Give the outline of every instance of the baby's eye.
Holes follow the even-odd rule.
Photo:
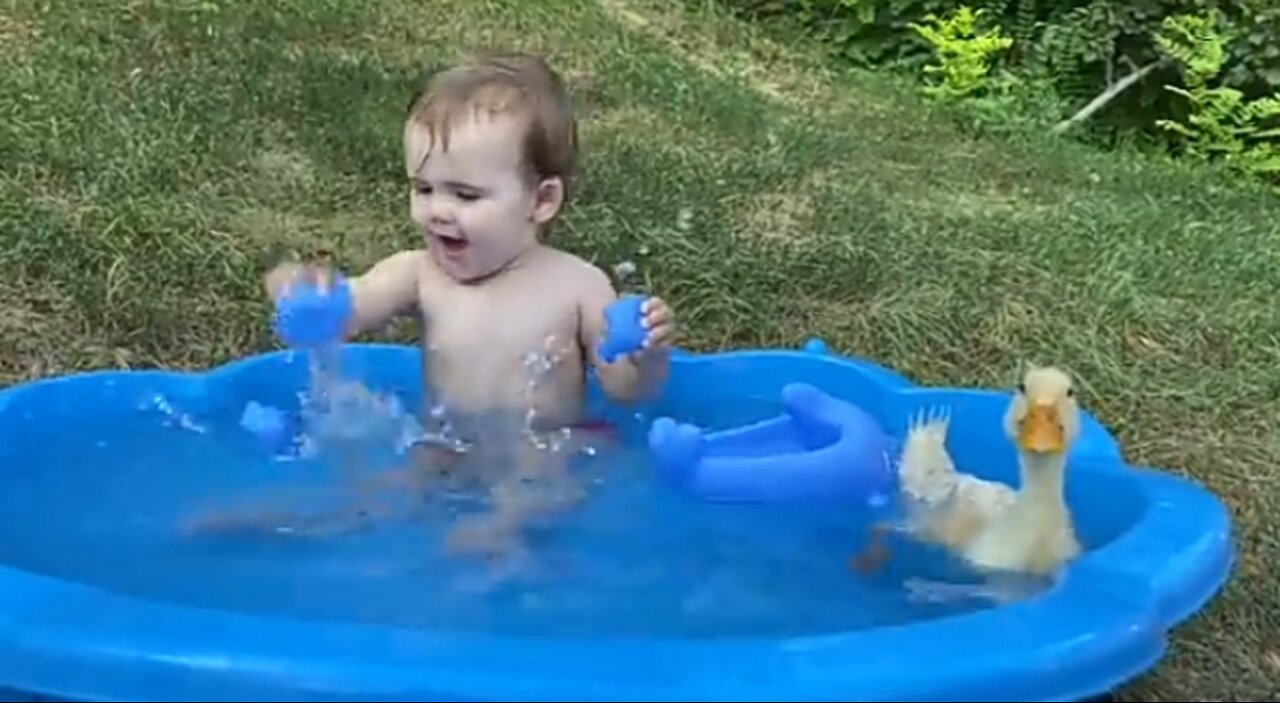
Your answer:
[[[424,183],[419,182],[414,184],[414,189],[418,194],[425,195],[430,195],[432,191],[431,185]]]
[[[464,201],[471,202],[480,199],[481,195],[479,192],[471,189],[459,189],[456,193],[458,198]]]

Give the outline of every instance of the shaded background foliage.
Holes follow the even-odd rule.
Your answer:
[[[1160,58],[1154,36],[1165,16],[1216,12],[1232,37],[1221,81],[1254,99],[1280,91],[1280,0],[1093,0],[1084,3],[1070,0],[750,0],[723,0],[722,4],[754,20],[785,25],[819,41],[841,58],[859,66],[915,71],[928,60],[931,49],[909,26],[930,14],[945,16],[965,5],[983,11],[986,23],[999,27],[1015,41],[1009,51],[999,56],[994,69],[1008,71],[1049,92],[1066,117],[1123,75]],[[1179,67],[1169,64],[1126,92],[1088,124],[1087,135],[1100,142],[1164,143],[1164,135],[1153,125],[1156,119],[1180,119],[1186,117],[1187,105],[1163,86],[1181,83]]]

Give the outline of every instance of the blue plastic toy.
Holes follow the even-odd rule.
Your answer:
[[[314,348],[341,341],[353,308],[353,302],[349,281],[337,274],[325,289],[315,282],[302,280],[293,283],[288,291],[277,302],[274,324],[278,336],[288,345],[295,348]]]
[[[854,404],[837,399],[811,385],[795,383],[781,389],[785,415],[737,428],[711,433],[665,416],[654,422],[648,436],[657,471],[665,480],[708,500],[741,502],[812,501],[873,501],[886,498],[894,482],[889,439],[873,417]]]
[[[1126,465],[1112,436],[1088,413],[1068,461],[1066,496],[1085,550],[1048,590],[1027,600],[885,625],[847,625],[893,593],[842,566],[854,546],[826,532],[793,545],[809,565],[828,556],[840,567],[795,596],[795,609],[813,616],[805,624],[761,632],[683,634],[672,593],[618,596],[617,611],[674,620],[646,633],[588,634],[494,631],[548,603],[524,601],[517,590],[501,588],[479,626],[391,625],[374,618],[390,583],[400,578],[416,598],[433,589],[452,563],[444,559],[406,576],[388,568],[388,554],[422,554],[427,533],[418,526],[372,530],[362,537],[385,551],[368,554],[355,538],[291,543],[226,540],[217,547],[184,545],[173,529],[180,511],[169,498],[184,485],[197,497],[272,480],[316,480],[313,472],[262,472],[259,465],[236,466],[236,453],[206,456],[217,434],[184,433],[137,411],[138,400],[159,393],[217,427],[232,427],[248,398],[286,410],[308,379],[307,359],[282,351],[246,359],[202,374],[150,371],[88,373],[12,386],[0,395],[0,686],[71,700],[628,700],[949,700],[1070,701],[1101,696],[1151,668],[1163,656],[1169,631],[1204,606],[1227,580],[1234,557],[1229,511],[1213,494],[1193,481],[1156,469]],[[826,427],[845,427],[846,403],[855,403],[896,438],[923,408],[950,408],[949,451],[959,468],[1013,483],[1017,478],[1015,455],[1000,428],[1010,391],[921,387],[869,361],[839,356],[814,343],[809,351],[780,349],[673,355],[671,381],[648,415],[716,429],[703,438],[777,416],[827,418]],[[660,484],[640,489],[663,504],[682,558],[698,550],[677,528],[722,510],[756,520],[763,539],[792,540],[784,505],[712,505]],[[415,346],[351,344],[342,348],[343,369],[379,388],[416,389],[421,383],[421,354]],[[154,458],[171,436],[187,438],[189,451],[171,460],[197,464],[129,482],[128,464],[110,464],[111,457]],[[620,554],[616,538],[581,535],[583,555],[653,572],[653,552]],[[354,600],[359,610],[292,616],[271,602],[299,607],[336,598]],[[222,559],[227,569],[203,583],[191,574],[202,559]],[[755,565],[766,582],[788,568],[785,563]],[[687,565],[671,562],[671,579],[689,578]],[[178,559],[183,568],[129,566]],[[610,592],[580,591],[575,598],[609,599]],[[713,608],[742,608],[742,601],[712,600]],[[746,561],[754,558],[749,544],[733,551]],[[244,600],[222,602],[232,584]],[[623,511],[611,525],[630,530]],[[581,562],[552,562],[574,572]],[[838,513],[856,519],[862,506]],[[99,438],[110,444],[94,456]]]
[[[641,348],[648,333],[643,324],[643,316],[642,307],[647,297],[636,295],[627,295],[621,297],[606,309],[605,314],[607,321],[607,336],[599,345],[598,351],[602,359],[608,363],[613,363],[619,356],[637,351]]]

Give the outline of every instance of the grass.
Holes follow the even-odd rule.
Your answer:
[[[514,1],[209,0],[54,3],[0,0],[0,378],[9,382],[92,367],[203,366],[271,347],[258,279],[263,265],[283,251],[330,255],[352,270],[413,241],[398,150],[401,113],[425,69],[485,44],[544,52],[569,75],[583,108],[587,171],[558,240],[606,266],[629,258],[681,314],[684,347],[795,345],[818,333],[840,350],[878,359],[925,383],[1008,385],[1023,361],[1062,364],[1083,378],[1087,406],[1118,433],[1131,460],[1195,476],[1228,500],[1239,524],[1242,559],[1233,581],[1202,617],[1178,632],[1170,655],[1155,673],[1120,692],[1123,700],[1241,700],[1274,697],[1280,675],[1280,522],[1280,373],[1280,224],[1275,197],[1170,164],[1043,141],[969,139],[907,92],[872,76],[836,72],[807,52],[774,44],[739,23],[658,0],[560,0],[527,5]]]

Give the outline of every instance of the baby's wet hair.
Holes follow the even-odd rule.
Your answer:
[[[480,55],[471,61],[433,73],[422,91],[416,94],[409,104],[405,129],[423,128],[427,130],[431,147],[447,150],[452,127],[460,119],[483,113],[515,116],[525,121],[522,163],[531,184],[557,176],[563,183],[565,201],[569,199],[570,187],[578,166],[578,129],[572,101],[561,76],[541,57],[516,52],[488,52]],[[428,154],[406,154],[411,169],[414,173]]]

